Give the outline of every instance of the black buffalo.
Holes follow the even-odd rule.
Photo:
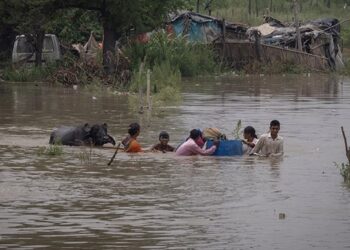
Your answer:
[[[85,125],[81,126],[73,127],[63,126],[59,128],[54,130],[51,134],[49,144],[58,144],[74,146],[90,145],[97,146],[101,146],[107,143],[116,144],[115,141],[111,136],[107,134],[107,123],[101,124],[96,124],[91,127],[87,122]]]

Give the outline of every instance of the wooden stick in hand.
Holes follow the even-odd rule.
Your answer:
[[[117,147],[115,152],[110,160],[107,165],[110,166],[112,163],[120,147],[121,143],[119,143]]]

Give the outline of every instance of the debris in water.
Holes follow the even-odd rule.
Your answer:
[[[73,85],[73,89],[76,90],[77,90],[78,86],[79,85]]]
[[[282,220],[286,218],[286,214],[284,213],[279,213],[279,219]]]
[[[94,100],[96,100],[98,99],[94,96],[92,96],[93,101]]]

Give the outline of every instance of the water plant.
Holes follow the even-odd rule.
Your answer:
[[[340,173],[340,174],[343,178],[345,183],[350,185],[350,164],[348,163],[343,163],[339,164],[335,162],[335,166],[339,169]]]
[[[242,124],[241,120],[238,120],[236,125],[234,129],[233,128],[233,133],[234,139],[239,140],[240,138],[240,134],[242,126]]]
[[[344,178],[344,182],[350,185],[350,147],[348,147],[347,140],[344,129],[345,128],[341,127],[341,131],[342,133],[345,146],[345,150],[347,159],[348,159],[348,163],[343,163],[339,164],[335,163],[335,165],[339,168],[340,172],[340,173],[343,177]]]
[[[53,156],[58,156],[63,154],[64,153],[63,148],[62,146],[58,144],[53,144],[55,145],[50,145],[47,147],[44,146],[37,149],[37,153],[40,157],[42,155]]]
[[[85,148],[80,152],[77,154],[78,159],[80,160],[81,164],[85,164],[89,166],[91,166],[93,161],[92,160],[93,153],[92,148],[90,145],[89,150],[86,150]]]

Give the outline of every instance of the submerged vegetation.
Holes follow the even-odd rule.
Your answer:
[[[43,146],[38,148],[37,153],[40,157],[42,155],[53,156],[59,156],[63,154],[63,147],[61,145],[57,144],[53,145],[49,145],[48,147]]]
[[[348,159],[348,163],[344,163],[340,164],[335,163],[335,165],[339,168],[340,172],[340,173],[343,177],[344,178],[344,182],[350,185],[350,147],[348,147],[347,140],[347,138],[343,127],[341,127],[341,130],[344,142],[345,147],[345,151],[347,159]]]
[[[340,174],[343,178],[345,183],[349,185],[350,185],[350,164],[348,163],[340,163],[342,164],[335,163],[336,167],[339,169],[340,173]]]
[[[92,147],[90,147],[89,150],[87,150],[84,148],[81,152],[77,153],[77,156],[81,163],[82,164],[88,164],[86,165],[91,166],[93,162],[92,159],[93,154]]]
[[[238,120],[236,125],[234,129],[233,130],[233,135],[235,140],[239,140],[240,138],[241,131],[242,125],[242,124],[241,120]]]

